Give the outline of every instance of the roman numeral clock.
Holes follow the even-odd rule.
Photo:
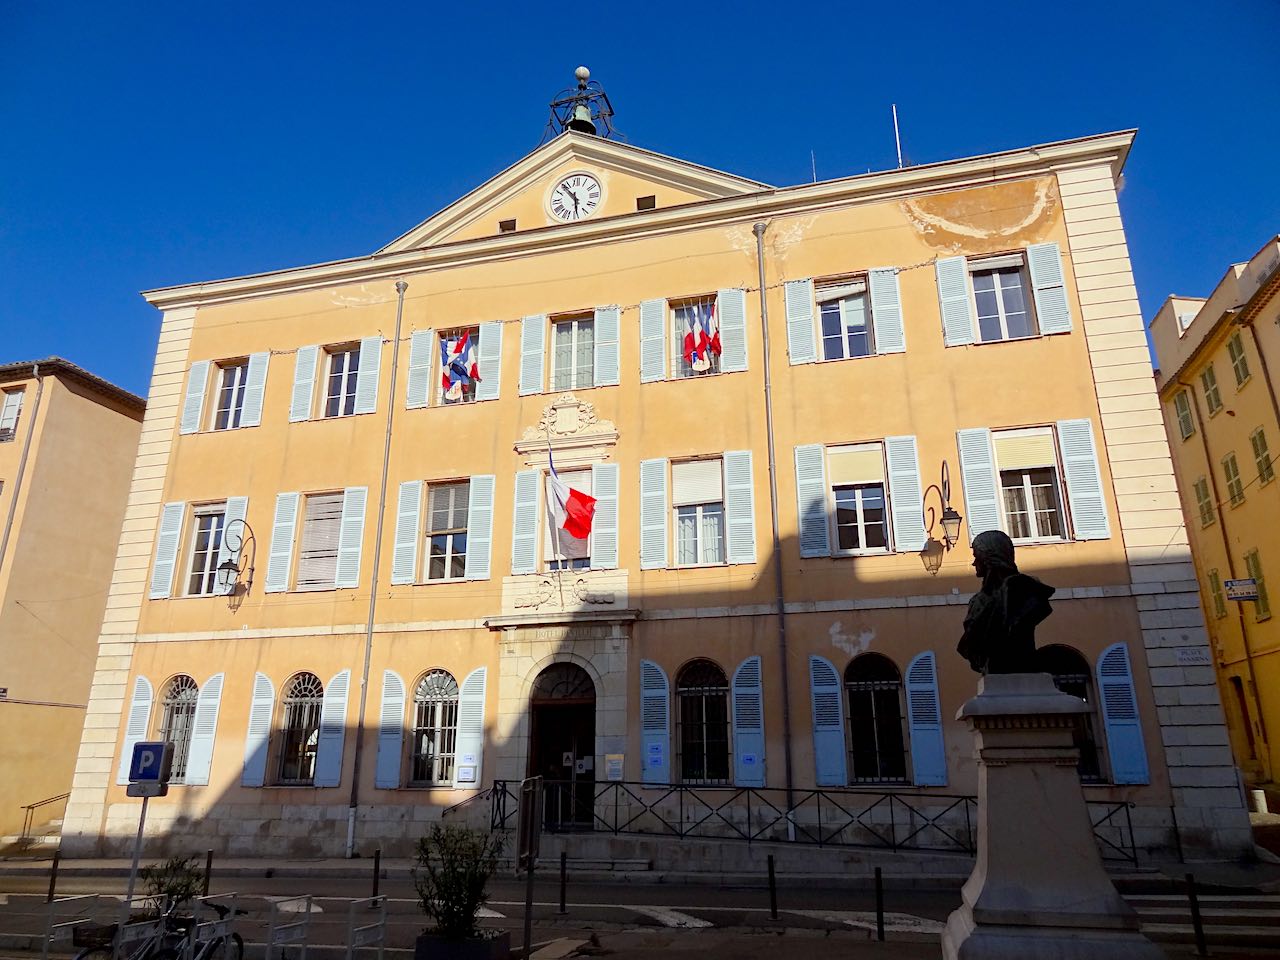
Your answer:
[[[576,222],[591,216],[599,207],[602,195],[601,185],[594,176],[584,173],[576,173],[565,177],[553,187],[549,199],[549,208],[553,217],[562,222]]]

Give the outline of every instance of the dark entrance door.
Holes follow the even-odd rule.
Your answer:
[[[535,681],[531,702],[531,737],[529,761],[529,776],[542,775],[545,782],[545,827],[549,830],[591,829],[593,820],[595,740],[595,690],[589,675],[575,664],[563,663],[550,666]]]

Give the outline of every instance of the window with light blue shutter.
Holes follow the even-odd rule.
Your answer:
[[[667,310],[667,301],[662,298],[642,301],[639,308],[640,331],[641,382],[651,382],[663,380],[666,374],[665,353],[664,347]]]
[[[247,497],[228,497],[225,504],[222,534],[217,560],[218,567],[229,561],[234,561],[239,567],[240,553],[244,546],[247,527],[243,525],[247,511]],[[236,580],[229,579],[225,586],[221,583],[223,577],[219,576],[219,582],[215,584],[216,592],[222,595],[227,595],[235,588]],[[235,521],[241,521],[233,527]]]
[[[590,537],[589,553],[592,569],[616,569],[618,565],[618,516],[619,466],[615,464],[597,464],[592,466],[592,494],[597,499]]]
[[[965,256],[937,259],[935,269],[945,344],[951,346],[970,344],[974,342],[974,329],[969,291],[968,266]]]
[[[718,290],[717,295],[717,307],[722,350],[720,361],[721,372],[733,372],[744,371],[748,369],[746,338],[746,304],[745,290],[736,288]]]
[[[875,350],[878,354],[905,353],[905,333],[898,273],[895,268],[878,268],[868,271],[868,286],[871,303]]]
[[[295,362],[295,371],[291,399],[289,421],[294,422],[308,421],[311,416],[319,354],[319,347],[315,345],[298,347]]]
[[[338,787],[341,781],[350,670],[343,670],[337,674],[325,685],[322,702],[314,778],[314,787]]]
[[[844,786],[848,784],[846,759],[846,750],[840,676],[829,660],[812,654],[809,658],[816,786]]]
[[[513,522],[512,561],[512,575],[535,573],[537,563],[538,509],[538,485],[540,472],[536,470],[517,471],[515,482]]]
[[[594,361],[595,365],[594,386],[619,385],[619,322],[620,312],[617,306],[598,307],[594,313]]]
[[[494,475],[475,475],[470,478],[469,489],[467,541],[464,575],[467,580],[488,580],[491,575],[493,509],[496,479]]]
[[[800,554],[803,559],[830,556],[830,548],[825,463],[826,455],[825,448],[822,444],[798,445],[794,451],[796,472],[799,528]]]
[[[505,325],[499,321],[478,325],[478,371],[480,380],[476,387],[476,401],[498,400],[500,396],[502,370],[503,329]]]
[[[295,533],[300,495],[295,492],[278,494],[276,501],[264,591],[270,593],[287,591],[289,586],[291,563],[293,557]]]
[[[1110,534],[1108,515],[1091,421],[1087,419],[1058,420],[1057,429],[1063,469],[1075,538],[1081,540],[1109,539]]]
[[[360,355],[354,409],[354,414],[370,414],[376,411],[383,343],[382,336],[363,337],[360,342]]]
[[[393,585],[413,584],[416,576],[423,481],[404,481],[399,485],[391,579]]]
[[[760,656],[752,656],[743,661],[735,671],[732,684],[732,722],[734,745],[735,786],[764,787],[765,781],[763,698]]]
[[[969,528],[970,543],[979,533],[1000,528],[1000,515],[994,453],[990,430],[983,428],[958,430],[957,435],[962,481],[966,510],[964,521]]]
[[[460,686],[456,740],[455,747],[454,787],[477,789],[481,783],[484,740],[484,723],[487,668],[481,667],[469,673]]]
[[[393,671],[384,669],[375,773],[375,787],[383,789],[394,789],[400,786],[406,699],[406,691],[403,679]]]
[[[884,438],[888,473],[891,516],[895,552],[918,552],[924,548],[926,539],[923,517],[923,506],[916,436],[894,436]]]
[[[641,543],[641,569],[661,569],[668,565],[668,461],[664,459],[651,459],[640,462],[640,521]]]
[[[754,514],[754,491],[751,451],[725,451],[724,456],[726,535],[727,547],[726,554],[727,562],[731,564],[756,563],[756,548]]]
[[[258,672],[255,676],[246,736],[244,762],[241,785],[248,787],[260,787],[264,784],[272,717],[274,710],[274,690],[271,681],[265,674]]]
[[[1072,319],[1066,290],[1059,245],[1055,242],[1028,245],[1026,251],[1039,329],[1042,334],[1057,334],[1070,332],[1072,328]]]
[[[226,674],[220,672],[212,675],[199,690],[193,722],[184,780],[186,785],[208,785],[212,758],[216,739],[216,734],[221,695]]]
[[[171,502],[165,504],[162,510],[156,541],[156,547],[149,593],[149,599],[160,599],[170,597],[181,538],[183,521],[185,514],[185,502]]]
[[[269,365],[270,353],[265,351],[251,354],[248,363],[245,390],[239,427],[260,426],[265,392],[265,386]]]
[[[117,784],[128,784],[134,745],[146,739],[149,728],[151,710],[154,694],[152,686],[145,676],[138,675],[135,680],[129,705],[117,776]]]
[[[191,366],[186,387],[179,427],[180,434],[191,434],[200,431],[203,413],[203,404],[207,391],[208,378],[211,365],[210,361],[196,361]]]
[[[1097,662],[1097,678],[1113,782],[1117,784],[1146,784],[1150,781],[1148,763],[1127,646],[1122,641],[1104,649]]]
[[[642,659],[640,672],[641,686],[641,751],[642,781],[647,784],[670,784],[670,703],[669,682],[666,674],[656,663]]]
[[[367,487],[350,487],[345,489],[339,537],[335,583],[335,588],[353,588],[359,585],[367,495]]]
[[[521,322],[521,357],[519,395],[524,396],[541,393],[543,389],[543,380],[545,345],[547,330],[547,315],[533,315],[524,317]]]
[[[947,773],[940,700],[934,652],[926,651],[917,655],[909,664],[906,673],[906,690],[911,754],[914,784],[918,786],[942,786],[947,784]]]
[[[409,363],[406,381],[407,385],[406,409],[419,409],[427,407],[429,403],[432,370],[435,351],[436,338],[433,330],[414,330],[410,336]]]
[[[791,365],[813,363],[817,358],[816,335],[814,323],[814,287],[812,278],[785,282],[784,287],[784,297],[789,361]]]

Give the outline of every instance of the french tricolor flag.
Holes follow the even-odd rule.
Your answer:
[[[684,358],[695,372],[703,372],[711,368],[711,355],[720,356],[721,348],[715,300],[699,302],[693,305],[686,318],[683,348]]]
[[[548,502],[553,511],[556,527],[576,539],[583,540],[590,536],[597,499],[571,487],[558,477],[548,449],[550,470],[547,480],[547,492]]]
[[[455,400],[461,397],[465,386],[474,384],[480,380],[473,342],[469,331],[464,331],[460,337],[441,340],[442,384],[444,395],[447,399]]]

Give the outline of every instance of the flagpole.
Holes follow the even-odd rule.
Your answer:
[[[564,558],[561,552],[559,540],[559,524],[553,526],[553,549],[559,564],[557,568],[557,584],[560,597],[561,607],[565,605],[563,590],[563,578]],[[550,411],[544,421],[548,445],[548,459],[550,472],[554,475],[554,467],[551,448],[552,442],[550,431]],[[549,522],[553,521],[554,513],[548,511]],[[548,493],[547,486],[544,482],[544,494]]]

